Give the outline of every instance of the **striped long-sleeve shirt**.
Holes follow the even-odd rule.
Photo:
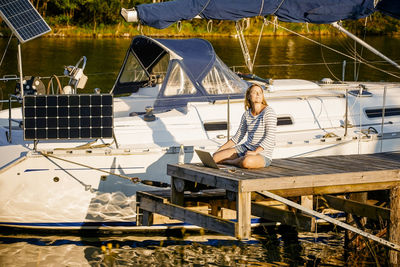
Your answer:
[[[275,144],[275,137],[277,121],[277,117],[273,109],[267,105],[261,113],[256,116],[253,116],[250,109],[244,112],[238,129],[236,133],[232,138],[232,140],[235,144],[239,144],[247,133],[247,139],[244,143],[249,149],[253,151],[259,147],[262,147],[264,150],[259,154],[261,154],[270,159],[272,159],[272,154]]]

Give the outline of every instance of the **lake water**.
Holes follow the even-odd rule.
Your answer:
[[[132,39],[75,39],[39,38],[22,45],[23,71],[24,75],[46,77],[53,75],[63,75],[64,65],[74,65],[82,56],[86,56],[88,60],[85,71],[89,79],[84,92],[92,93],[94,88],[101,88],[103,92],[108,92],[112,87],[123,61],[126,51]],[[284,37],[264,37],[261,42],[256,59],[255,64],[264,67],[256,67],[253,72],[260,77],[277,79],[284,78],[297,78],[313,80],[319,80],[325,77],[342,79],[342,61],[347,59],[346,70],[346,80],[354,80],[354,65],[352,60],[338,54],[300,37],[292,36]],[[221,59],[229,66],[245,66],[238,39],[233,38],[209,38],[216,52]],[[370,37],[365,40],[394,61],[400,58],[400,38],[384,37]],[[354,42],[340,36],[328,37],[318,37],[312,36],[311,38],[341,52],[354,55]],[[17,46],[15,38],[11,43],[0,68],[0,76],[17,74]],[[399,79],[361,64],[357,71],[359,80],[382,81],[399,81]],[[382,61],[376,56],[357,45],[356,48],[359,54],[375,66],[393,72],[399,72],[396,68]],[[7,99],[9,93],[13,93],[15,88],[15,82],[6,84],[0,83],[2,98]],[[248,38],[248,46],[252,56],[255,50],[258,38]],[[8,39],[0,39],[0,55],[3,55]],[[249,72],[245,67],[235,69],[243,72]],[[44,83],[47,87],[47,79]],[[64,79],[64,84],[68,81]]]
[[[186,234],[180,237],[168,236],[140,236],[118,235],[103,236],[61,235],[0,231],[0,267],[5,266],[201,266],[271,266],[322,265],[339,266],[344,265],[343,232],[311,233],[298,236],[284,230],[276,233],[265,231],[265,236],[245,242],[241,242],[218,236],[190,235]],[[89,79],[84,92],[91,93],[94,88],[101,88],[103,92],[108,92],[111,88],[122,64],[126,51],[130,44],[131,39],[58,39],[40,38],[22,45],[24,75],[47,77],[54,74],[63,75],[64,65],[74,65],[84,54],[88,60],[85,71]],[[375,69],[370,69],[363,65],[355,71],[352,61],[299,37],[286,36],[284,37],[265,37],[262,41],[255,64],[264,66],[255,68],[255,74],[265,78],[298,78],[316,80],[326,77],[342,79],[342,61],[347,59],[346,74],[346,80],[354,80],[354,75],[359,74],[358,80],[385,81],[398,81],[398,79]],[[238,41],[233,38],[209,38],[220,58],[229,66],[243,66],[244,62]],[[365,40],[394,60],[400,59],[400,39],[389,37],[370,37]],[[353,54],[354,42],[339,36],[333,37],[309,37],[340,51]],[[16,41],[13,40],[0,68],[0,76],[17,74],[16,53]],[[375,66],[399,74],[397,70],[374,55],[357,47],[357,51]],[[1,99],[7,99],[9,93],[14,93],[15,82],[6,84],[0,82]],[[249,38],[248,43],[251,54],[256,50],[257,38]],[[0,39],[1,56],[7,44],[8,39]],[[247,72],[244,67],[235,67],[240,71]]]

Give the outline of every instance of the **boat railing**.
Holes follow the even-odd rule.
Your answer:
[[[9,97],[9,117],[8,119],[9,123],[8,132],[6,132],[6,137],[8,142],[11,143],[12,143],[12,122],[16,122],[20,126],[22,125],[22,121],[18,120],[12,119],[12,101],[15,102],[22,103],[22,99],[18,96],[10,94]]]

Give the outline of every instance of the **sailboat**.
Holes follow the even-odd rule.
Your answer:
[[[184,162],[200,162],[193,150],[198,148],[213,152],[236,132],[243,109],[243,96],[251,81],[262,85],[266,97],[278,116],[277,140],[273,158],[385,152],[398,150],[400,146],[400,84],[384,82],[336,82],[326,78],[319,81],[309,81],[298,79],[246,79],[231,70],[216,54],[211,44],[204,39],[157,39],[146,36],[136,36],[132,40],[113,88],[106,94],[77,95],[75,88],[85,85],[87,77],[83,74],[87,59],[83,57],[75,66],[66,67],[66,75],[70,78],[69,85],[59,87],[59,94],[51,95],[32,87],[28,89],[21,73],[21,88],[14,97],[23,106],[0,111],[0,226],[7,227],[43,229],[91,229],[129,231],[139,230],[148,227],[136,226],[136,204],[135,195],[137,191],[154,189],[154,185],[164,185],[170,181],[165,169],[168,163],[176,163],[182,146],[185,154]],[[177,21],[195,18],[237,20],[242,18],[272,14],[285,21],[320,23],[329,23],[344,19],[356,19],[379,11],[398,18],[400,13],[399,3],[392,1],[336,1],[325,4],[315,0],[289,1],[281,0],[265,1],[177,0],[163,3],[140,5],[133,9],[120,11],[125,19],[158,28],[164,28]],[[172,225],[151,225],[152,229],[164,229]],[[30,84],[36,84],[37,80],[33,79]]]

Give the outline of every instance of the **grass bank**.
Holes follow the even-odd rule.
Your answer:
[[[59,24],[50,19],[49,24],[52,29],[51,33],[47,34],[48,37],[63,37],[104,38],[119,38],[123,37],[128,38],[140,34],[157,37],[216,37],[220,36],[227,37],[231,37],[236,36],[235,23],[228,21],[209,21],[195,19],[191,21],[184,21],[180,23],[175,23],[166,29],[160,30],[145,26],[138,25],[137,23],[127,23],[121,20],[118,24],[110,25],[100,23],[95,26],[91,25],[67,25]],[[331,26],[326,24],[319,24],[293,23],[277,22],[279,26],[277,28],[273,23],[266,21],[264,27],[262,34],[265,36],[274,36],[291,35],[291,31],[305,35],[334,35],[339,32]],[[400,24],[396,22],[391,24],[387,22],[383,23],[379,20],[370,20],[367,27],[364,27],[362,21],[355,21],[345,22],[345,27],[354,33],[362,33],[365,31],[369,34],[390,34],[388,35],[400,34]],[[253,18],[240,24],[245,29],[244,34],[248,36],[258,36],[264,22],[263,18]],[[10,32],[9,28],[3,27],[0,31],[3,36],[8,36]],[[290,29],[290,31],[284,30],[280,26]]]

